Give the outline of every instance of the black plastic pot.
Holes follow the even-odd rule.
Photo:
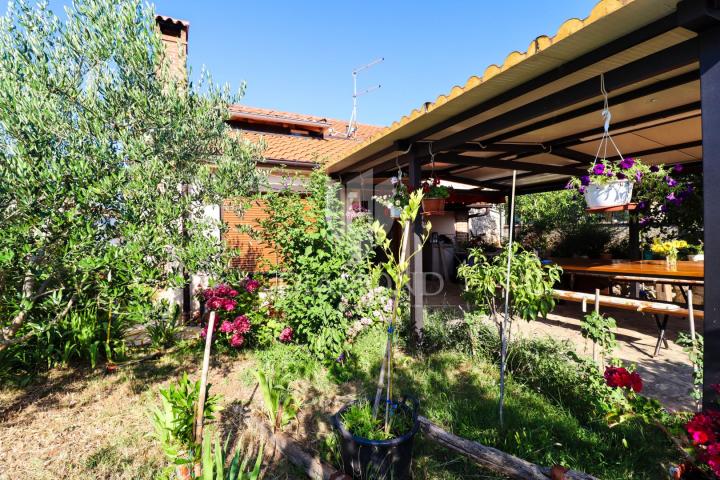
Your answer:
[[[414,438],[419,428],[418,416],[419,402],[411,397],[404,397],[399,401],[398,409],[402,409],[411,414],[413,421],[410,431],[403,435],[389,440],[370,440],[356,436],[349,432],[342,423],[341,416],[353,403],[346,405],[332,417],[333,425],[339,436],[340,450],[344,472],[355,479],[372,480],[403,480],[409,478],[412,460]]]

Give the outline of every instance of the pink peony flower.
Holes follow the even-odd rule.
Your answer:
[[[227,320],[224,320],[220,328],[221,333],[230,333],[235,329],[234,326],[233,322],[231,322]]]
[[[234,289],[231,289],[228,294],[228,296],[232,297],[236,297],[238,295],[238,291]]]
[[[203,339],[205,339],[207,336],[207,326],[203,327],[200,333],[200,337]]]
[[[236,333],[243,335],[249,332],[251,328],[251,324],[249,319],[246,315],[241,315],[236,317],[233,323],[233,328]]]
[[[230,340],[230,345],[235,348],[238,348],[242,346],[244,342],[244,338],[241,334],[237,333],[234,333]]]
[[[279,340],[282,342],[287,343],[291,341],[292,341],[293,333],[293,329],[290,327],[285,327],[282,331],[279,336]]]
[[[222,301],[222,308],[227,311],[233,311],[237,304],[238,303],[234,300],[230,299],[226,299]]]
[[[258,289],[260,284],[258,280],[251,279],[246,282],[245,287],[246,291],[249,293],[253,293]]]
[[[223,302],[221,298],[215,297],[211,297],[206,303],[207,308],[214,311],[218,310],[221,306]]]

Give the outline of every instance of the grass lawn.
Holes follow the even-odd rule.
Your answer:
[[[526,385],[511,376],[508,385],[505,415],[506,429],[499,429],[497,418],[498,380],[497,367],[479,355],[474,357],[458,351],[438,351],[425,356],[397,355],[397,390],[420,398],[422,414],[451,432],[500,449],[545,466],[559,463],[607,479],[663,479],[665,468],[678,455],[658,428],[631,422],[609,429],[602,419],[588,419],[585,410],[576,416],[577,405],[561,402],[553,389]],[[59,370],[23,389],[0,391],[0,461],[8,478],[149,479],[162,476],[163,455],[151,435],[152,428],[147,416],[147,408],[157,401],[157,389],[186,371],[197,377],[198,350],[189,350],[182,354],[121,371],[112,376],[84,371]],[[328,416],[355,396],[372,391],[383,345],[383,333],[374,330],[360,337],[353,347],[353,360],[344,368],[325,369],[300,347],[278,345],[269,350],[215,359],[210,374],[213,392],[223,395],[215,429],[250,442],[253,432],[245,432],[239,419],[245,406],[260,408],[252,374],[256,368],[289,370],[297,379],[293,385],[302,404],[300,417],[287,430],[308,448],[327,456],[330,434]],[[419,437],[414,468],[415,479],[441,479],[496,478],[460,457]],[[266,456],[265,464],[271,466],[265,478],[304,478],[280,457]]]

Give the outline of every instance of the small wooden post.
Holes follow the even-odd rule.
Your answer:
[[[694,311],[693,302],[693,296],[692,287],[688,286],[687,296],[688,304],[688,316],[690,333],[692,344],[693,352],[695,349],[696,334],[695,331]]]
[[[596,288],[595,293],[594,310],[596,314],[600,314],[600,290]],[[593,340],[593,361],[597,364],[596,344],[595,340],[594,342]]]
[[[202,442],[204,413],[204,404],[206,399],[207,381],[213,333],[216,315],[215,311],[211,311],[209,317],[203,361],[200,384],[200,388],[198,402],[196,409],[197,410],[194,429],[194,435],[195,441],[199,446]]]

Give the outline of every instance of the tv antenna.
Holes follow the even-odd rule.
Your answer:
[[[384,57],[381,57],[367,64],[356,68],[352,71],[353,83],[353,107],[351,116],[346,133],[346,138],[351,138],[355,133],[357,129],[358,98],[364,95],[381,88],[380,84],[366,89],[360,92],[357,91],[357,78],[359,73],[372,67],[384,61]]]

